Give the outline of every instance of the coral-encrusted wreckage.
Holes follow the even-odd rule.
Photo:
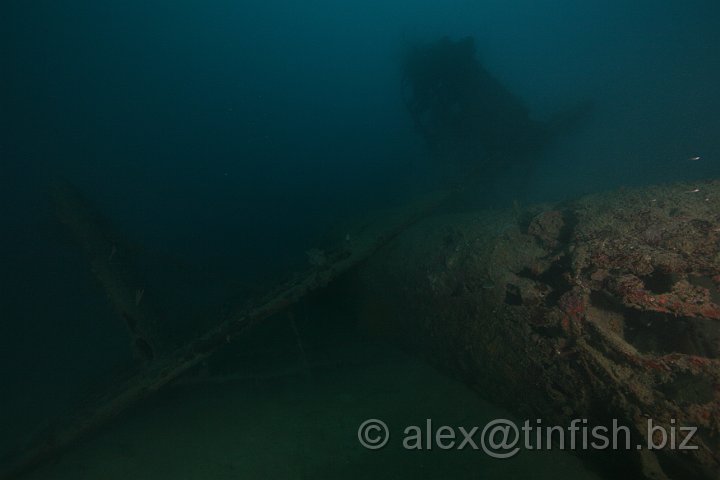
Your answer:
[[[717,480],[720,476],[720,180],[597,194],[561,204],[487,211],[449,211],[453,192],[441,192],[365,221],[334,248],[323,251],[323,260],[231,317],[171,349],[157,349],[139,364],[139,370],[87,404],[81,411],[23,448],[15,463],[0,478],[13,479],[55,457],[132,406],[185,375],[256,324],[282,312],[339,277],[345,278],[360,321],[367,329],[406,346],[522,418],[541,419],[545,425],[569,425],[573,419],[588,419],[588,426],[610,426],[613,419],[632,431],[631,449],[612,452],[612,462],[636,473],[636,478]],[[113,237],[73,190],[58,189],[60,216],[87,251],[97,277],[118,312],[137,311],[143,305],[122,280]],[[686,427],[698,428],[690,442],[695,450],[632,448],[648,444],[648,420],[670,432],[675,427],[677,447],[685,438]],[[143,329],[147,345],[162,345],[156,329]],[[134,346],[140,330],[130,329]],[[147,311],[143,323],[154,325]],[[654,446],[663,441],[651,433]]]
[[[370,260],[360,271],[364,317],[376,330],[393,336],[476,388],[481,394],[510,407],[515,413],[565,426],[575,417],[608,427],[612,418],[633,430],[633,449],[638,442],[646,446],[648,418],[668,431],[674,426],[681,442],[680,427],[692,426],[698,429],[692,440],[697,450],[632,450],[623,454],[647,478],[720,479],[720,182],[710,182],[699,185],[677,185],[589,196],[570,203],[503,212],[478,212],[432,216],[415,225]]]
[[[129,275],[128,249],[72,187],[57,188],[54,195],[58,214],[88,255],[93,272],[128,329],[140,366],[74,417],[22,448],[17,460],[0,478],[13,479],[53,458],[124,411],[192,371],[254,325],[281,313],[341,276],[349,281],[362,323],[381,336],[390,337],[428,359],[518,415],[560,426],[577,419],[588,419],[590,425],[610,426],[613,419],[632,430],[631,449],[614,451],[612,459],[647,479],[720,480],[720,181],[653,187],[588,196],[572,202],[499,211],[457,211],[457,191],[442,191],[363,221],[343,234],[336,248],[309,250],[310,268],[254,301],[244,301],[229,315],[192,328],[191,333],[176,339],[177,323],[163,325]],[[524,160],[585,113],[585,105],[543,124],[530,119],[527,109],[476,61],[474,44],[468,39],[457,42],[446,40],[412,50],[406,60],[407,104],[418,129],[440,160],[456,162],[478,161],[483,168],[502,167],[507,159]],[[685,441],[686,427],[698,428],[690,440],[693,450],[632,448],[638,445],[660,445],[656,430],[648,433],[648,420],[677,435],[675,446]]]

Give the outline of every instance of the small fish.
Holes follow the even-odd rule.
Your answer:
[[[694,157],[689,157],[688,160],[691,161],[696,161],[701,160],[701,157],[699,156],[692,156]]]
[[[696,193],[700,192],[700,189],[699,188],[695,188],[695,189],[685,192],[688,193]]]

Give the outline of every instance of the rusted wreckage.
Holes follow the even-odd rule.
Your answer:
[[[483,395],[510,407],[527,418],[541,418],[554,425],[566,425],[575,418],[606,426],[611,418],[633,429],[633,445],[648,445],[648,419],[682,436],[680,427],[698,428],[692,440],[698,448],[625,451],[622,462],[632,459],[645,478],[720,479],[720,182],[708,182],[701,185],[675,185],[592,195],[570,203],[503,212],[474,212],[430,217],[409,229],[382,250],[360,272],[365,320],[421,353],[476,388]]]
[[[283,286],[254,305],[174,351],[154,353],[140,372],[104,395],[71,422],[29,446],[5,478],[19,474],[56,455],[127,408],[181,377],[236,336],[342,275],[354,285],[352,293],[363,323],[378,334],[390,337],[428,359],[518,415],[562,426],[579,417],[604,426],[610,418],[633,429],[634,442],[646,443],[648,417],[658,425],[698,427],[692,442],[697,450],[645,449],[619,452],[622,458],[648,479],[718,479],[720,467],[720,181],[652,187],[588,196],[572,202],[496,211],[453,212],[441,206],[453,193],[436,195],[352,233],[353,241],[326,252],[326,260]],[[128,308],[140,319],[138,298],[114,279],[107,251],[114,251],[76,195],[64,188],[57,196],[62,218],[88,250],[95,269],[119,312]],[[145,357],[154,340],[144,336],[151,329],[129,324],[134,344]]]

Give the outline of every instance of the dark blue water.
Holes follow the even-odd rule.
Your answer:
[[[544,119],[587,100],[594,108],[582,126],[533,157],[522,190],[500,174],[480,197],[481,203],[507,205],[518,197],[526,201],[556,200],[615,187],[715,177],[720,173],[720,7],[714,1],[614,1],[388,0],[383,2],[256,0],[230,1],[7,1],[0,12],[0,189],[4,226],[0,240],[0,343],[5,417],[34,423],[56,411],[55,403],[70,403],[87,384],[128,359],[128,344],[79,252],[56,222],[46,189],[58,177],[79,187],[130,241],[147,249],[146,256],[171,258],[209,274],[221,290],[231,279],[248,287],[304,265],[305,251],[320,243],[331,226],[371,209],[397,203],[447,182],[446,166],[434,161],[410,119],[402,99],[400,54],[412,42],[474,36],[482,65],[526,104],[535,118]],[[517,175],[509,158],[508,175]]]

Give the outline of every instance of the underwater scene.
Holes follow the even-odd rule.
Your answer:
[[[174,1],[6,0],[0,9],[0,198],[5,211],[0,246],[0,369],[0,480],[508,479],[641,480],[720,480],[720,3],[713,0],[383,0],[178,0]]]

